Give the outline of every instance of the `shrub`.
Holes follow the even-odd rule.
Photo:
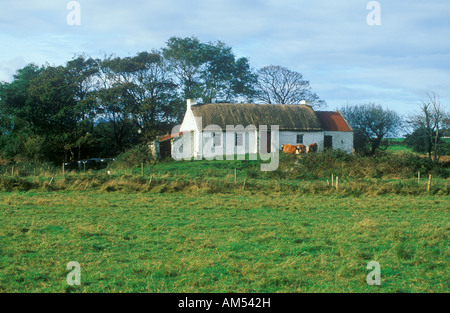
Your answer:
[[[154,158],[149,150],[148,146],[144,145],[139,145],[132,148],[121,154],[116,158],[114,160],[111,167],[116,168],[126,168],[139,167],[142,163],[146,164],[150,164],[155,162]]]

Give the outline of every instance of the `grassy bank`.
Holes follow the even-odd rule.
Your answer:
[[[39,172],[22,170],[17,166],[12,171],[5,169],[0,177],[0,191],[79,191],[93,190],[101,192],[111,192],[118,191],[171,193],[175,192],[220,193],[233,193],[238,194],[242,191],[268,194],[272,192],[279,192],[287,194],[338,194],[342,196],[382,195],[387,194],[412,195],[435,195],[448,196],[450,192],[448,180],[450,169],[443,163],[436,164],[429,160],[413,155],[385,154],[373,157],[364,157],[336,152],[297,156],[280,154],[278,170],[267,172],[261,172],[260,161],[245,160],[241,161],[206,161],[154,162],[132,167],[123,163],[117,163],[105,170],[80,172],[63,172],[61,168],[49,168]],[[432,174],[432,183],[428,189],[428,176]],[[336,185],[336,177],[339,177],[339,186]]]

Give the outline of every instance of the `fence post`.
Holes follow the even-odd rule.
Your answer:
[[[332,174],[331,177],[331,185],[334,186],[334,174]]]
[[[429,177],[427,190],[429,194],[431,190],[432,179],[432,175],[430,173]]]
[[[338,192],[339,188],[339,178],[340,177],[336,176],[336,189]]]
[[[418,171],[418,184],[420,184],[420,171]]]
[[[141,162],[141,176],[144,176],[144,164],[145,163]]]
[[[65,175],[65,165],[63,161],[62,168],[62,173],[64,177]]]
[[[237,181],[237,169],[236,168],[234,169],[235,173],[235,184]]]

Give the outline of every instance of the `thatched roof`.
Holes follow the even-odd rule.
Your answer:
[[[306,105],[271,105],[265,104],[261,105],[253,104],[239,104],[217,103],[213,104],[195,105],[191,107],[195,117],[202,117],[202,126],[203,128],[209,125],[217,125],[224,129],[226,128],[226,125],[242,125],[245,127],[249,125],[255,125],[258,129],[260,125],[266,125],[270,128],[271,125],[279,125],[279,130],[306,131],[318,131],[323,130],[322,124],[312,108]]]

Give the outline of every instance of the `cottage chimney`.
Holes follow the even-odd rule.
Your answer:
[[[310,101],[305,100],[301,100],[300,103],[300,105],[305,105],[312,106],[312,102]]]
[[[197,104],[195,100],[191,99],[187,99],[187,110],[190,110],[192,106],[193,105]]]

